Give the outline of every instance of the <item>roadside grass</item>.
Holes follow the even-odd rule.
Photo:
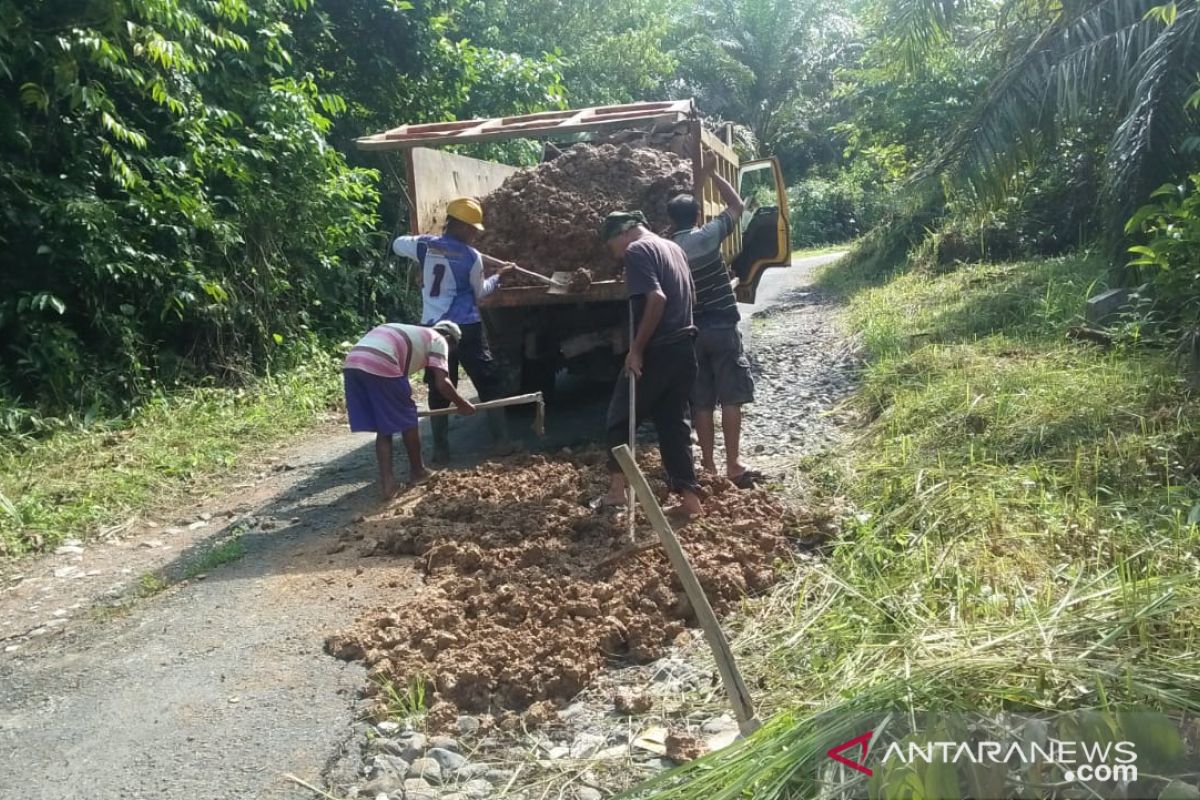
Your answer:
[[[814,257],[839,252],[851,251],[855,245],[854,241],[844,243],[825,245],[799,249],[792,251],[792,259],[794,260]]]
[[[140,576],[132,592],[114,602],[92,607],[92,616],[95,621],[102,623],[125,617],[141,602],[158,596],[179,582],[202,577],[220,566],[240,560],[245,555],[246,550],[238,532],[227,539],[204,550],[200,556],[185,563],[181,569],[164,572],[146,572]]]
[[[285,373],[262,379],[244,389],[198,389],[152,402],[129,419],[79,432],[60,432],[45,440],[0,437],[0,556],[19,556],[43,551],[72,536],[86,537],[176,501],[182,494],[309,426],[340,401],[340,372],[332,354]]]
[[[244,557],[246,553],[245,543],[236,535],[207,549],[196,559],[187,564],[183,571],[183,579],[191,579],[203,575],[223,565],[237,561]]]
[[[849,504],[843,531],[824,557],[802,560],[786,583],[751,608],[734,641],[746,674],[759,679],[759,714],[775,716],[758,734],[635,790],[637,795],[704,800],[836,796],[846,775],[824,753],[858,733],[863,711],[980,711],[1135,707],[1200,712],[1200,532],[1188,520],[1200,496],[1200,403],[1188,396],[1169,356],[1156,350],[1074,344],[1064,337],[1103,273],[1102,264],[1079,256],[1012,264],[970,266],[944,275],[902,274],[884,279],[847,259],[826,270],[824,281],[848,294],[847,326],[861,335],[868,357],[861,387],[850,404],[864,422],[840,469],[821,472],[825,491]]]
[[[144,599],[152,597],[164,591],[171,585],[166,579],[161,576],[154,573],[144,573],[139,579],[137,587],[136,596],[140,599]]]
[[[379,690],[385,702],[386,719],[401,723],[407,723],[423,729],[430,699],[429,690],[429,681],[421,676],[415,676],[405,685],[400,685],[386,678],[377,679]]]

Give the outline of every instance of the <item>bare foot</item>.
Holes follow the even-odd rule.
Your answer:
[[[703,462],[701,468],[704,472],[715,475],[717,474],[717,468],[714,462]]]
[[[399,492],[399,487],[393,482],[385,484],[381,487],[381,496],[383,501],[391,500]]]
[[[437,471],[426,469],[422,469],[410,472],[409,483],[410,486],[417,486],[425,483],[433,477],[437,475]]]
[[[703,511],[692,511],[687,508],[682,503],[664,509],[664,513],[673,528],[679,529],[685,527],[699,517],[703,515]]]

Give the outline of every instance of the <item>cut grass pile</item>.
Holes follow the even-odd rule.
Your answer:
[[[836,777],[826,750],[856,735],[861,713],[891,709],[979,711],[1130,707],[1200,710],[1200,534],[1188,520],[1200,494],[1200,412],[1166,353],[1144,348],[1105,350],[1065,338],[1104,269],[1085,256],[1011,264],[970,266],[945,275],[902,274],[873,287],[854,259],[831,266],[822,280],[849,296],[847,324],[861,334],[870,360],[853,405],[864,422],[840,469],[822,472],[829,493],[846,498],[851,509],[843,534],[827,555],[801,563],[790,583],[756,606],[735,643],[744,671],[767,687],[756,699],[772,721],[758,734],[639,790],[662,798],[776,798],[830,795]]]
[[[243,389],[198,389],[152,402],[129,419],[94,426],[85,431],[60,432],[46,439],[0,438],[0,556],[17,556],[44,551],[70,536],[85,537],[144,512],[165,506],[191,486],[228,470],[242,459],[305,429],[341,401],[341,375],[333,356],[263,380]]]

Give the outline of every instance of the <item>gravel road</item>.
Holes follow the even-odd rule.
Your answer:
[[[218,798],[311,798],[285,775],[292,774],[312,783],[345,783],[359,768],[358,691],[366,677],[360,666],[335,660],[322,653],[324,637],[383,601],[420,590],[421,578],[405,559],[357,559],[353,548],[337,551],[335,531],[375,506],[373,450],[369,437],[351,436],[332,426],[266,460],[267,466],[238,486],[203,498],[160,524],[142,523],[114,533],[110,540],[68,546],[59,553],[0,575],[0,798],[214,800]],[[793,427],[822,408],[844,387],[833,384],[790,406],[787,415],[765,413],[790,397],[833,348],[812,347],[817,356],[793,356],[795,336],[749,320],[749,347],[758,364],[762,413],[749,418],[746,441],[780,441],[780,426]],[[760,317],[774,308],[802,309],[809,344],[832,324],[829,302],[808,289],[812,268],[837,256],[821,256],[767,274],[756,306],[744,309]],[[602,428],[603,393],[582,387],[563,393],[544,442],[525,434],[528,445],[551,449],[593,439]],[[235,534],[245,547],[245,556],[184,580],[207,549]],[[452,445],[465,461],[486,438],[481,420],[459,420],[452,428]],[[146,573],[162,573],[177,581],[164,591],[138,598],[139,579]]]

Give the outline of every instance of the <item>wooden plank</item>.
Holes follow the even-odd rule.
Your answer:
[[[414,233],[440,233],[445,223],[445,209],[448,202],[456,197],[467,196],[482,198],[501,185],[504,180],[520,169],[511,166],[426,148],[415,148],[410,151],[411,172],[410,183],[414,190],[413,201],[415,207],[412,211]]]
[[[533,120],[539,120],[564,119],[577,113],[573,110],[561,110],[559,111],[553,111],[541,112],[530,114],[509,116],[501,118],[505,125],[512,123]]]
[[[570,125],[540,123],[526,127],[504,126],[484,132],[467,135],[423,135],[411,136],[379,135],[357,139],[356,146],[363,151],[385,151],[430,144],[445,145],[504,140],[518,138],[551,138],[574,133],[638,127],[642,124],[653,124],[663,122],[675,123],[686,119],[680,112],[671,112],[655,117],[646,117],[639,115],[628,115],[613,119],[596,118]]]
[[[734,148],[708,130],[703,128],[701,136],[704,145],[710,150],[716,153],[736,168],[739,164],[739,158]]]
[[[394,142],[402,142],[406,146],[434,143],[447,144],[457,142],[480,141],[515,137],[518,132],[536,132],[565,128],[573,132],[576,124],[588,125],[581,130],[591,130],[595,124],[605,128],[609,122],[625,124],[640,120],[653,121],[668,118],[679,120],[696,118],[695,101],[687,100],[644,102],[543,112],[486,119],[455,120],[442,122],[402,125],[356,140],[362,149],[394,149]]]
[[[657,111],[676,110],[686,113],[694,110],[689,99],[682,101],[655,101],[595,107],[586,110],[601,116],[632,113],[630,112],[649,113]]]
[[[416,180],[416,173],[413,150],[405,151],[405,167],[408,192],[408,199],[410,204],[409,213],[409,229],[412,234],[421,232],[419,225],[418,209],[420,201],[421,192]]]
[[[717,158],[717,172],[737,190],[739,158],[733,148],[697,123],[700,128],[699,141],[703,143],[704,159]],[[704,222],[710,221],[722,212],[725,206],[713,182],[709,180],[704,187],[696,192],[696,196],[701,205],[701,215]],[[727,263],[731,263],[741,249],[741,230],[740,225],[721,243],[721,251]]]
[[[653,117],[668,111],[678,111],[685,114],[694,114],[694,103],[690,99],[678,101],[655,101],[540,112],[486,119],[479,118],[428,123],[407,124],[388,129],[369,138],[394,138],[413,137],[439,133],[453,133],[478,127],[523,126],[542,120],[563,120],[573,117],[624,115],[637,115],[645,117]]]
[[[681,582],[711,649],[723,684],[738,722],[741,735],[748,736],[762,725],[755,716],[751,695],[740,674],[726,638],[704,591],[646,478],[637,465],[628,446],[621,445],[611,450],[634,491],[652,526],[658,534],[662,545]]]
[[[592,109],[583,109],[576,114],[559,123],[556,127],[562,127],[581,124],[592,115]]]

